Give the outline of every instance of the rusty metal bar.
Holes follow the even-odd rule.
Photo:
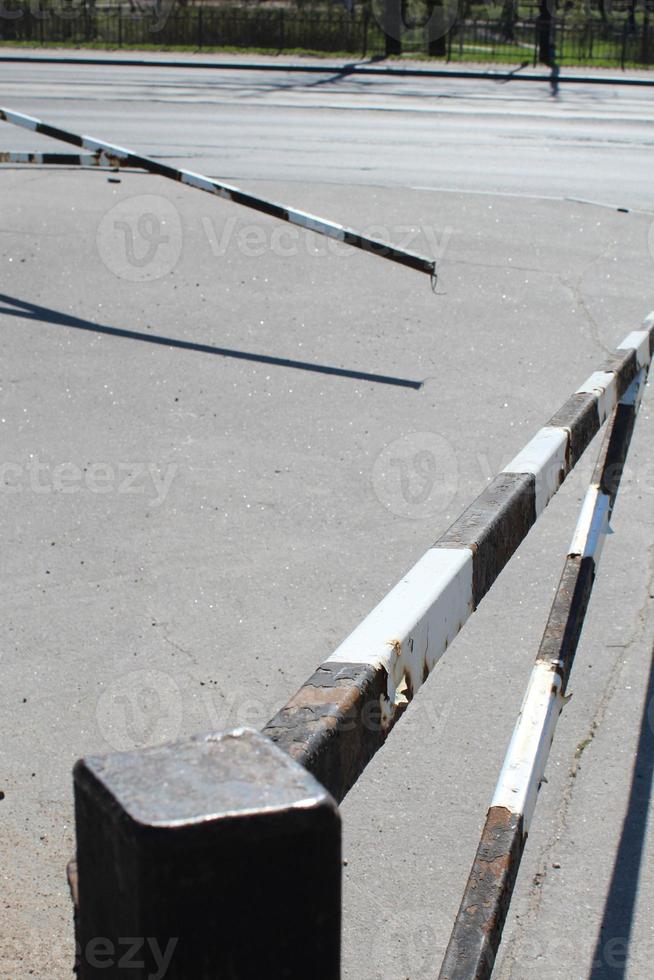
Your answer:
[[[266,977],[288,980],[340,980],[341,852],[340,815],[333,800],[316,780],[262,735],[246,728],[228,732],[198,736],[173,744],[79,761],[74,771],[78,869],[70,868],[71,886],[78,896],[77,929],[79,980],[117,980],[127,975],[134,980],[230,980],[261,980]]]
[[[0,107],[0,119],[31,131],[99,153],[107,165],[136,167],[146,171],[216,195],[222,198],[328,237],[427,274],[436,278],[436,261],[369,237],[353,230],[308,213],[257,197],[238,188],[183,169],[176,168],[118,146],[86,136],[73,133],[53,126],[33,117]]]
[[[631,333],[599,371],[595,372],[459,518],[262,730],[323,783],[338,801],[342,800],[410,703],[413,696],[489,589],[626,390],[649,361],[654,347],[654,313],[641,330]]]
[[[495,792],[438,980],[490,980],[554,734],[561,712],[602,549],[613,510],[648,369],[643,367],[613,412],[564,567],[519,716]]]

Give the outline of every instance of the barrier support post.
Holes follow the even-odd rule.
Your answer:
[[[173,744],[79,761],[74,770],[76,815],[78,896],[77,935],[80,980],[123,978],[128,966],[132,980],[214,980],[218,977],[258,980],[264,977],[292,980],[338,980],[340,973],[341,849],[340,817],[335,802],[314,778],[264,736],[248,728],[197,736]]]

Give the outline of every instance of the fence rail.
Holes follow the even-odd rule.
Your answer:
[[[125,148],[87,136],[70,132],[44,122],[36,118],[0,107],[0,120],[48,137],[92,151],[95,166],[135,167],[220,197],[278,219],[306,229],[425,273],[436,280],[436,261],[384,242],[370,238],[354,230],[319,217],[248,193],[233,185],[226,184],[194,172],[172,167],[151,158],[136,154]],[[80,156],[77,161],[81,165],[83,160]]]
[[[142,46],[184,46],[198,49],[228,47],[282,51],[297,50],[374,55],[388,52],[386,33],[367,9],[357,8],[351,13],[340,7],[312,9],[264,5],[253,7],[224,4],[175,7],[158,15],[155,10],[141,10],[119,5],[113,7],[87,6],[43,11],[36,15],[26,6],[7,10],[0,19],[0,40],[18,42],[104,45],[109,47]],[[402,28],[399,49],[416,54],[439,54],[447,60],[516,63],[536,61],[538,53],[538,26],[534,17],[507,20],[469,17],[453,21],[438,40],[430,39],[428,25]],[[560,15],[555,26],[556,57],[560,64],[654,65],[654,31],[647,8],[633,23],[628,17],[615,17],[607,22],[592,17],[580,23]]]
[[[487,980],[490,974],[572,662],[595,571],[654,346],[654,313],[641,330],[630,333],[609,358],[575,393],[260,733],[243,729],[197,736],[175,744],[81,760],[75,768],[77,862],[69,871],[76,900],[79,980],[121,977],[106,958],[127,936],[148,939],[139,980],[166,954],[168,980],[212,980],[216,977],[340,980],[341,827],[337,806],[410,704],[413,695],[470,616],[601,427],[611,417],[604,449],[576,530],[527,698],[513,738],[440,980]]]
[[[217,976],[242,980],[340,980],[341,824],[338,806],[410,705],[413,697],[478,606],[598,432],[610,418],[606,439],[578,522],[527,693],[494,798],[441,974],[441,980],[489,980],[565,691],[654,347],[653,313],[587,379],[260,732],[245,729],[197,735],[177,743],[79,761],[74,772],[77,852],[68,872],[76,908],[77,967],[80,980],[120,980],[128,963],[134,980],[215,980]],[[282,216],[267,202],[97,140],[73,134],[9,110],[0,110],[0,119],[94,152],[96,163],[131,164],[288,220],[290,215],[325,235],[335,226],[290,209]]]

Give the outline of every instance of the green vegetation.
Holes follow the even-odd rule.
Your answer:
[[[352,15],[343,7],[327,3],[296,6],[231,2],[164,7],[141,10],[128,7],[70,4],[65,0],[42,0],[38,16],[33,16],[24,0],[5,0],[23,12],[20,17],[0,21],[0,43],[109,50],[245,52],[270,56],[278,53],[350,58],[385,55],[385,36],[374,15],[376,7],[359,3]],[[630,9],[628,0],[614,0],[610,19],[602,16],[599,6],[582,5],[580,0],[561,5],[556,17],[555,44],[557,62],[565,66],[641,67],[654,65],[654,31],[647,11]],[[534,61],[537,46],[536,3],[513,4],[512,0],[483,4],[460,0],[456,8],[450,8],[444,0],[444,59],[453,62],[497,63],[515,65]],[[426,0],[407,0],[402,38],[403,57],[427,59],[430,10]]]

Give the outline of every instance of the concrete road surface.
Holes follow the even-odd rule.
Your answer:
[[[0,64],[3,103],[32,114],[56,116],[72,128],[235,181],[262,179],[426,188],[438,191],[484,191],[558,197],[579,196],[617,205],[654,211],[651,171],[654,111],[652,89],[588,85],[563,86],[559,98],[551,98],[548,85],[515,80],[508,83],[461,80],[353,76],[163,68]],[[0,148],[19,148],[18,134],[0,135]],[[305,192],[299,187],[295,193],[304,200]]]
[[[535,84],[367,79],[198,71],[1,65],[1,104],[241,183],[258,192],[363,230],[375,229],[439,259],[439,283],[434,294],[426,277],[173,183],[141,174],[13,166],[0,171],[0,369],[2,593],[2,925],[0,978],[58,980],[70,976],[71,916],[63,869],[73,850],[71,766],[81,754],[133,747],[211,728],[264,723],[625,335],[654,305],[654,194],[651,181],[652,101],[646,91],[578,86],[554,100]],[[650,807],[654,746],[654,474],[652,401],[647,391],[571,684],[573,695],[560,722],[495,975],[500,980],[647,980],[654,955],[654,872]],[[436,975],[598,447],[593,445],[343,805],[345,840],[344,976],[350,980],[422,980]],[[56,144],[2,125],[0,149],[54,149]],[[423,450],[438,464],[427,472],[414,462]]]

